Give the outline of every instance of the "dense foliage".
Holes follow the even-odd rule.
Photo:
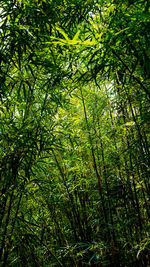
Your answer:
[[[73,266],[77,267],[88,266],[111,266],[115,267],[136,266],[145,267],[150,265],[150,225],[149,221],[150,211],[150,151],[150,61],[150,1],[132,0],[85,0],[1,0],[0,6],[0,125],[0,266]]]

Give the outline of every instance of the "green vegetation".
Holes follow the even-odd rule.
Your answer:
[[[150,266],[150,152],[150,1],[134,0],[108,0],[0,0],[0,164],[0,266],[18,267],[25,266],[45,267],[64,266],[140,267]]]

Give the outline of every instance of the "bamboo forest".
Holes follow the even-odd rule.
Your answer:
[[[150,267],[150,104],[150,0],[11,0],[0,0],[0,7],[0,267],[55,267],[60,266],[67,267]]]

